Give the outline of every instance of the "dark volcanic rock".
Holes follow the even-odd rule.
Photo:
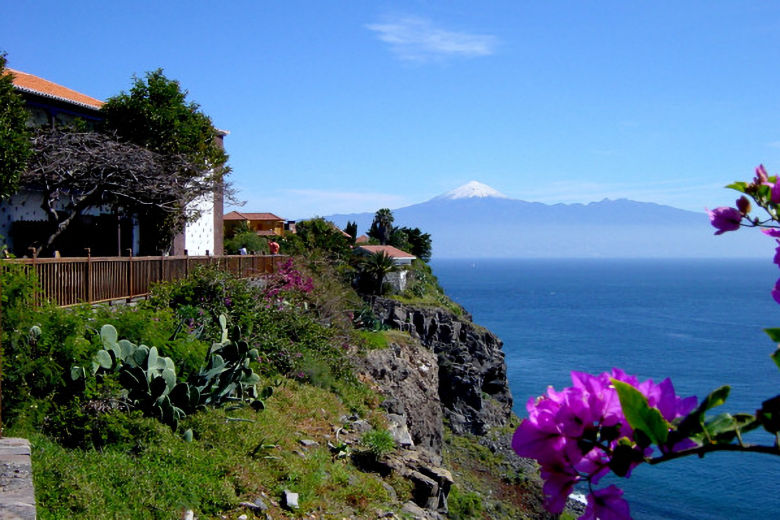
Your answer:
[[[407,332],[436,354],[438,362],[438,392],[442,407],[453,431],[458,434],[469,433],[483,435],[492,427],[505,425],[511,413],[512,400],[506,376],[506,368],[501,340],[489,331],[472,323],[468,314],[459,317],[442,308],[411,307],[394,300],[376,297],[372,302],[374,312],[384,323],[392,328]]]
[[[381,404],[387,411],[390,417],[403,418],[415,445],[419,449],[426,450],[434,459],[440,461],[443,435],[442,426],[442,409],[438,393],[439,386],[437,360],[435,354],[423,347],[416,341],[411,340],[403,345],[392,343],[388,349],[370,351],[363,360],[359,360],[363,371],[371,375],[388,398]]]

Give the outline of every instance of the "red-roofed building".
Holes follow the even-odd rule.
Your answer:
[[[130,248],[134,254],[160,254],[160,251],[150,249],[155,241],[144,238],[156,232],[157,222],[150,222],[141,214],[116,216],[106,208],[91,208],[79,216],[66,233],[61,236],[55,244],[64,256],[82,256],[86,247],[90,247],[93,255],[108,256],[123,254]],[[102,101],[32,74],[5,68],[3,74],[12,75],[14,88],[24,98],[29,115],[29,127],[56,127],[72,125],[77,120],[82,120],[88,130],[93,130],[103,118],[100,109],[103,105]],[[22,188],[18,193],[0,204],[0,232],[10,249],[20,256],[27,253],[27,247],[36,243],[48,227],[47,216],[41,208],[42,194],[32,189]],[[200,219],[187,225],[182,233],[175,237],[170,253],[176,255],[183,254],[186,249],[190,255],[202,255],[208,252],[221,252],[223,247],[222,224],[222,194],[220,189],[211,196],[192,203],[201,213]],[[219,131],[215,137],[221,147],[227,131]]]
[[[282,236],[286,233],[295,233],[295,222],[286,220],[272,213],[244,212],[232,211],[223,216],[225,237],[232,237],[244,224],[251,231],[255,232],[259,236],[269,237],[274,236]]]
[[[367,244],[369,243],[369,238],[367,235],[363,234],[356,238],[355,243],[356,245]]]
[[[358,254],[369,255],[379,253],[383,253],[392,258],[395,265],[410,265],[412,261],[417,258],[411,254],[389,245],[360,245],[355,248],[355,250]]]
[[[30,116],[29,126],[39,127],[48,126],[62,126],[71,124],[78,118],[82,119],[89,129],[102,119],[99,111],[103,104],[102,101],[31,74],[6,68],[3,73],[12,75],[14,87],[24,97]]]

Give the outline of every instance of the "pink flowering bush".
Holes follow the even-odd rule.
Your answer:
[[[302,274],[294,265],[292,258],[290,258],[272,275],[268,277],[268,281],[264,291],[264,296],[269,302],[278,303],[288,298],[297,294],[309,294],[314,288],[312,279]]]
[[[634,468],[643,463],[652,465],[689,455],[703,456],[713,451],[741,451],[780,455],[780,395],[764,401],[755,413],[706,415],[708,411],[724,403],[730,391],[728,385],[711,392],[698,406],[696,397],[682,398],[676,395],[671,381],[666,379],[657,384],[650,380],[642,382],[618,369],[598,375],[572,372],[572,386],[557,392],[551,386],[543,396],[529,399],[526,406],[528,414],[514,433],[512,447],[519,456],[535,459],[539,463],[545,497],[544,506],[552,513],[561,513],[575,485],[588,486],[587,508],[580,518],[588,520],[625,520],[631,518],[629,505],[618,486],[596,488],[603,476],[610,472],[627,479]],[[763,232],[778,240],[774,261],[780,267],[780,178],[768,175],[763,166],[759,166],[751,183],[738,182],[728,186],[743,193],[734,207],[720,207],[707,212],[717,235],[744,227],[761,227]],[[746,444],[742,437],[743,433],[760,428],[773,435],[772,445]],[[751,200],[767,214],[764,218],[751,216]],[[765,330],[775,342],[780,342],[780,328]],[[773,298],[780,304],[780,278],[772,291]],[[780,369],[780,347],[771,356]]]

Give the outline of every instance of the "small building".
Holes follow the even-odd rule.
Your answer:
[[[384,253],[392,259],[394,264],[399,266],[406,265],[410,265],[416,258],[416,256],[389,245],[360,245],[355,247],[355,253],[366,255],[366,256],[377,253]]]
[[[228,238],[234,236],[243,227],[263,237],[283,236],[287,233],[295,233],[295,221],[288,221],[272,213],[242,212],[232,211],[228,213],[223,216],[224,227],[224,236]]]
[[[409,268],[413,260],[415,260],[416,256],[389,245],[359,245],[354,248],[355,253],[366,256],[378,253],[383,253],[392,258],[393,264],[401,268],[393,272],[386,274],[384,282],[390,284],[395,292],[403,292],[407,287],[409,280]]]
[[[355,239],[355,244],[357,245],[368,244],[369,242],[369,237],[364,234],[359,236]]]
[[[156,232],[157,222],[142,214],[113,214],[110,208],[92,207],[85,210],[55,244],[64,256],[81,256],[88,246],[94,255],[120,256],[130,249],[134,255],[162,253],[152,249],[156,240],[146,240]],[[3,73],[12,75],[14,88],[24,99],[29,115],[28,126],[33,128],[52,127],[65,127],[80,122],[86,130],[95,130],[103,118],[100,109],[103,105],[102,101],[32,74],[6,68]],[[0,204],[0,232],[10,249],[20,256],[26,253],[27,247],[36,243],[49,227],[47,216],[41,207],[42,197],[40,190],[23,186],[16,194]],[[213,194],[191,203],[189,209],[199,209],[201,217],[196,221],[187,224],[184,230],[175,237],[169,253],[180,256],[186,249],[191,256],[222,251],[222,234],[223,196],[221,186]],[[215,138],[221,147],[227,131],[219,131]]]

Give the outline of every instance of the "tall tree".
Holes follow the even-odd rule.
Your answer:
[[[430,234],[424,233],[418,228],[413,228],[403,227],[398,230],[402,233],[409,248],[408,251],[420,259],[426,262],[430,261],[432,253],[432,242]]]
[[[128,141],[164,155],[182,155],[187,157],[191,163],[199,166],[202,174],[209,172],[219,175],[227,173],[224,167],[228,157],[216,141],[217,131],[209,117],[201,111],[198,104],[187,100],[188,91],[182,89],[178,81],[168,79],[161,68],[146,74],[144,79],[134,77],[131,89],[107,100],[101,109],[105,119],[103,125],[104,132],[116,134],[119,139]]]
[[[208,116],[201,111],[198,104],[187,99],[188,92],[182,89],[178,81],[167,78],[161,69],[146,73],[144,78],[134,77],[131,89],[108,99],[101,109],[105,118],[101,131],[115,135],[121,140],[139,145],[164,156],[184,158],[189,167],[179,172],[180,176],[189,177],[195,185],[205,181],[221,186],[229,199],[232,194],[222,180],[231,171],[226,164],[228,157],[217,141],[217,130]],[[195,212],[187,214],[185,219],[178,218],[186,213],[186,206],[181,206],[179,215],[151,207],[147,209],[146,216],[158,223],[158,242],[155,249],[165,250],[169,247],[184,221],[196,219],[199,215]]]
[[[382,208],[376,212],[374,219],[367,235],[380,241],[380,244],[385,245],[389,243],[393,230],[392,224],[394,220],[391,210],[387,208]]]
[[[28,118],[23,99],[14,91],[12,74],[6,72],[6,53],[0,53],[0,199],[8,197],[17,191],[20,174],[25,168],[31,152],[30,145],[30,136],[26,125]]]
[[[351,244],[355,244],[357,236],[358,228],[357,223],[352,221],[348,221],[345,228],[345,232],[350,235],[351,239],[350,240]]]

